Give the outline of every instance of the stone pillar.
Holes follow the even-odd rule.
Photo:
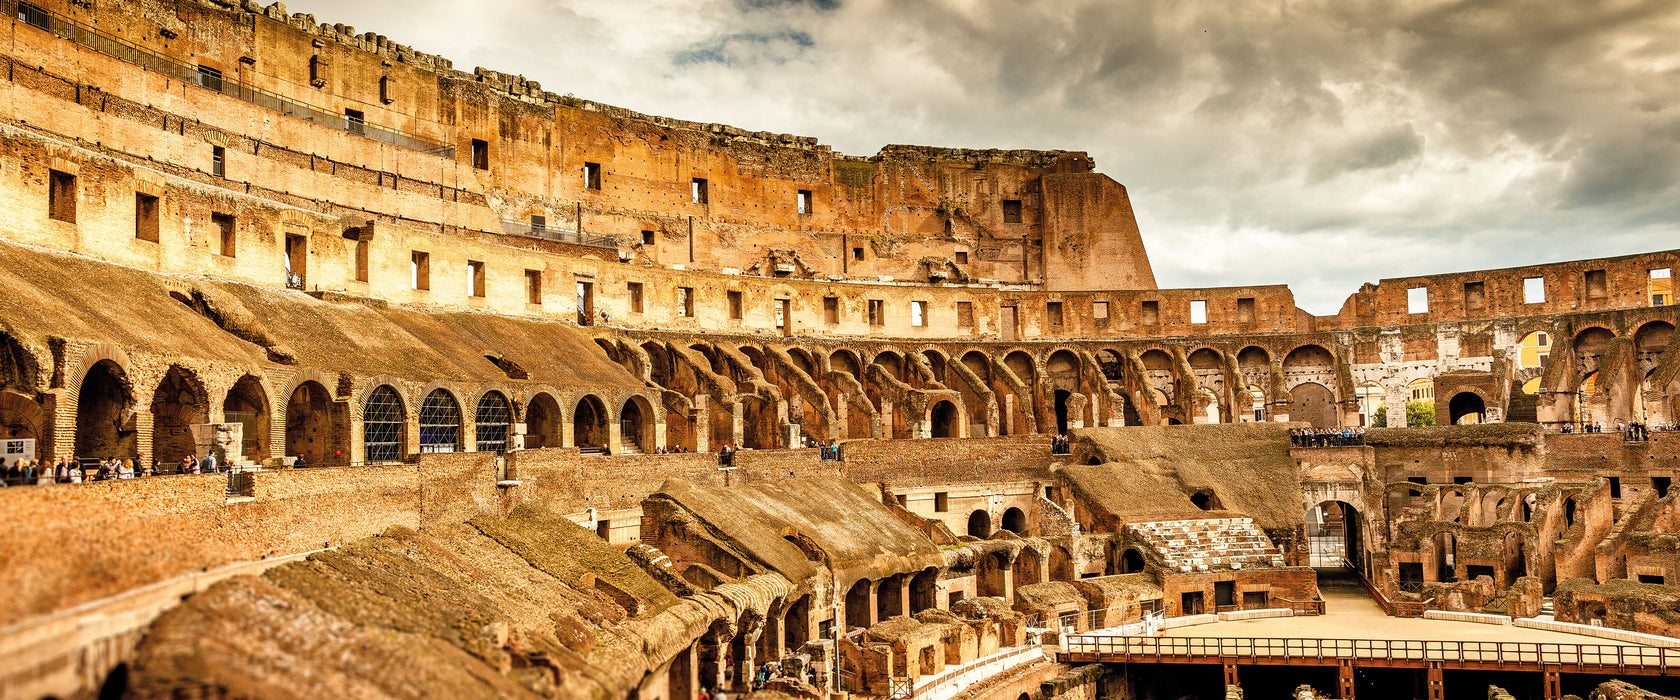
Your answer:
[[[1394,387],[1388,387],[1385,396],[1385,411],[1388,421],[1388,427],[1407,427],[1407,418],[1406,403],[1409,398],[1409,393],[1406,385],[1402,384]]]
[[[894,415],[895,405],[889,400],[883,399],[880,411],[880,421],[876,428],[874,437],[878,439],[891,439],[893,436]]]
[[[420,432],[418,422],[418,409],[409,410],[404,422],[404,431],[405,435],[404,446],[405,454],[401,457],[406,460],[416,457],[420,452]]]
[[[70,398],[69,391],[64,389],[52,389],[42,394],[41,401],[42,419],[39,427],[40,435],[37,445],[37,457],[45,461],[56,461],[59,457],[71,455],[74,449],[75,415],[74,403]]]
[[[831,433],[837,439],[848,439],[852,437],[849,433],[849,414],[851,410],[848,393],[838,393],[836,399],[835,420],[837,424]]]
[[[699,394],[693,397],[689,414],[689,418],[695,443],[694,452],[703,453],[709,452],[710,433],[709,416],[709,404],[710,396],[705,394]]]
[[[1002,414],[1002,419],[1005,434],[1010,435],[1015,435],[1019,434],[1015,422],[1015,409],[1017,398],[1015,394],[1009,393],[1004,396],[1001,408]]]
[[[135,437],[136,469],[149,464],[157,456],[153,454],[154,422],[154,416],[149,406],[137,407],[134,415]]]
[[[606,418],[608,435],[607,440],[608,451],[612,455],[619,455],[623,454],[624,437],[620,415],[611,415]],[[650,415],[646,420],[653,420]]]
[[[739,449],[744,443],[744,428],[743,421],[744,407],[742,401],[738,401],[730,406],[732,426],[731,444]]]

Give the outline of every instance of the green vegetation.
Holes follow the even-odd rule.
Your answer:
[[[1435,426],[1435,412],[1434,403],[1429,401],[1408,401],[1406,407],[1408,427],[1430,427]]]

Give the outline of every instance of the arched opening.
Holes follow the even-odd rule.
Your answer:
[[[178,366],[172,366],[154,392],[151,408],[153,423],[152,456],[160,462],[179,462],[184,456],[196,454],[197,445],[191,426],[208,423],[208,403],[202,386],[190,372]],[[90,452],[78,446],[79,456],[105,458],[118,455]]]
[[[960,416],[957,408],[951,401],[939,401],[934,404],[930,413],[931,438],[952,438],[960,436]]]
[[[1357,511],[1351,504],[1339,501],[1326,501],[1315,506],[1306,516],[1305,529],[1308,543],[1309,563],[1313,568],[1341,570],[1348,562],[1357,567],[1363,567],[1360,545],[1361,520]]]
[[[1301,421],[1310,423],[1314,428],[1326,428],[1337,427],[1336,408],[1332,392],[1326,386],[1313,382],[1298,385],[1290,391],[1289,417],[1291,421]]]
[[[845,597],[845,624],[847,628],[866,628],[870,626],[872,609],[870,598],[871,581],[862,579],[852,584]]]
[[[382,385],[371,391],[363,410],[363,434],[365,461],[370,464],[374,463],[399,461],[406,452],[403,443],[405,414],[399,395],[390,386]]]
[[[1571,497],[1564,502],[1564,512],[1565,528],[1572,527],[1575,523],[1577,506],[1575,499]]]
[[[968,535],[974,537],[984,539],[990,535],[992,531],[991,526],[991,521],[989,513],[984,510],[977,510],[972,512],[968,519],[967,530]]]
[[[1204,511],[1220,509],[1222,506],[1215,492],[1210,489],[1200,489],[1190,495],[1190,499],[1193,505]]]
[[[980,557],[977,563],[976,582],[978,595],[984,597],[1000,597],[1008,599],[1009,593],[1007,582],[1007,576],[1010,571],[1010,565],[1005,555],[1001,552],[991,552]]]
[[[28,395],[8,389],[0,390],[0,439],[41,439],[41,428],[44,416],[38,403]]]
[[[506,453],[509,428],[511,424],[511,405],[507,398],[498,391],[490,391],[481,396],[475,408],[475,451],[485,452]]]
[[[242,454],[248,459],[258,463],[269,458],[270,414],[266,392],[258,378],[251,375],[246,375],[237,381],[224,400],[223,405],[224,422],[242,424]],[[154,453],[153,459],[165,464],[171,459],[170,455]]]
[[[295,387],[288,398],[286,411],[285,446],[285,456],[304,458],[306,466],[342,465],[345,460],[334,452],[332,445],[342,443],[332,430],[332,399],[325,387],[314,381],[305,381]]]
[[[1582,624],[1586,624],[1590,626],[1603,626],[1607,617],[1607,607],[1603,602],[1597,601],[1588,601],[1581,603],[1581,610],[1580,619]]]
[[[548,393],[538,393],[531,398],[527,407],[525,416],[526,432],[524,447],[528,449],[536,449],[561,446],[561,412],[558,402]]]
[[[1145,571],[1145,560],[1141,553],[1135,548],[1128,548],[1122,553],[1119,574],[1126,574],[1139,573]]]
[[[1050,552],[1049,572],[1050,579],[1054,581],[1072,581],[1075,577],[1072,559],[1066,547],[1056,546]]]
[[[1027,524],[1024,512],[1020,508],[1012,507],[1006,510],[1003,515],[1001,521],[1001,528],[1019,535],[1027,535]]]
[[[600,399],[592,395],[586,395],[578,401],[573,414],[573,445],[581,450],[596,452],[604,451],[608,446],[608,428],[605,408]]]
[[[1062,435],[1067,433],[1069,424],[1068,408],[1068,401],[1071,396],[1069,391],[1057,388],[1054,392],[1054,407],[1056,418],[1056,435]]]
[[[419,418],[420,440],[419,451],[423,453],[445,453],[458,451],[460,447],[460,436],[462,417],[458,402],[448,391],[440,388],[429,393],[423,400]]]
[[[653,444],[651,411],[645,409],[645,400],[641,397],[631,397],[622,406],[620,415],[621,443],[624,452],[630,454],[642,452],[646,446]]]
[[[905,579],[903,574],[895,574],[880,581],[877,585],[876,597],[877,609],[876,622],[881,622],[895,617],[899,617],[905,614],[903,607]]]
[[[1018,555],[1013,566],[1013,583],[1015,587],[1019,587],[1039,583],[1041,579],[1040,570],[1041,558],[1036,550],[1029,548],[1023,548]]]
[[[911,578],[910,591],[911,614],[913,615],[925,610],[937,608],[937,588],[938,570],[932,567],[928,567]]]
[[[1482,423],[1484,418],[1484,401],[1477,393],[1465,391],[1454,395],[1449,403],[1450,420],[1453,425],[1472,425]]]
[[[129,413],[133,403],[123,370],[110,360],[103,360],[91,367],[79,387],[77,399],[75,454],[78,458],[87,459],[122,458],[133,457],[136,450],[135,433],[131,424]]]
[[[791,651],[797,651],[810,639],[810,595],[802,596],[786,609],[783,619],[783,626],[787,649]],[[672,700],[677,700],[675,695]]]

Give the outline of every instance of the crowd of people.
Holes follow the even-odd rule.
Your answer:
[[[1297,447],[1310,448],[1352,446],[1364,445],[1365,428],[1309,428],[1307,429],[1291,429],[1290,433],[1293,445]]]
[[[1052,447],[1052,454],[1069,454],[1071,445],[1070,438],[1065,434],[1059,434],[1053,438]]]
[[[81,461],[72,456],[64,456],[49,464],[43,460],[19,460],[3,470],[0,486],[10,487],[53,483],[70,484],[129,479],[168,474],[201,474],[224,473],[230,470],[227,464],[218,464],[214,454],[201,458],[191,455],[184,456],[173,471],[156,465],[137,464],[135,459],[110,458],[93,461]],[[299,468],[307,466],[303,457],[298,457],[295,466]]]
[[[1621,433],[1625,441],[1646,441],[1650,439],[1650,434],[1654,432],[1667,432],[1680,431],[1680,424],[1671,423],[1652,425],[1641,422],[1625,422],[1619,421],[1613,426],[1608,426],[1595,422],[1583,423],[1577,428],[1576,424],[1565,424],[1560,428],[1560,432],[1565,434],[1584,433],[1599,433],[1612,432]]]

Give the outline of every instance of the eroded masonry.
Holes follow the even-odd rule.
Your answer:
[[[1484,696],[1493,677],[1518,697],[1635,693],[1611,677],[1657,689],[1680,669],[1680,432],[1680,365],[1672,277],[1680,251],[1385,280],[1357,289],[1335,316],[1300,311],[1287,285],[1159,290],[1125,190],[1082,153],[889,146],[867,158],[836,153],[815,139],[649,116],[550,92],[515,74],[455,70],[447,59],[273,5],[197,0],[0,0],[0,341],[0,438],[6,463],[131,460],[138,478],[0,488],[0,511],[18,532],[0,551],[0,697],[539,697],[690,700],[705,691],[781,695],[1070,700],[1284,693],[1302,683],[1335,698]],[[1337,634],[1225,648],[1227,622],[1298,615],[1329,624],[1346,595],[1443,627],[1437,636],[1394,638],[1380,623]],[[209,454],[232,474],[177,474],[184,457]],[[1467,647],[1471,619],[1519,636]],[[1546,654],[1522,645],[1525,630],[1557,643]]]

